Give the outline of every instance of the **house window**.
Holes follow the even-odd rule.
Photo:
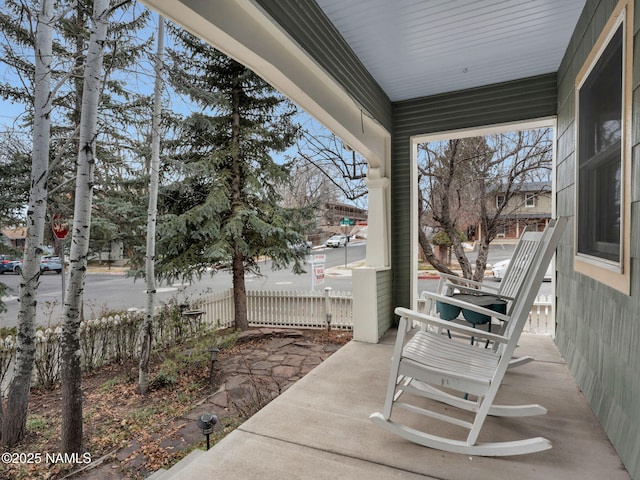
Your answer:
[[[623,52],[622,41],[623,25],[620,24],[578,92],[579,100],[578,191],[578,236],[577,240],[579,253],[619,263],[621,255],[621,219],[622,215],[621,192],[621,183],[622,97],[622,66]]]
[[[525,206],[528,207],[535,207],[535,198],[536,198],[535,194],[525,194]]]
[[[625,148],[628,124],[625,105],[631,100],[627,91],[630,84],[627,62],[627,39],[625,15],[628,11],[627,0],[618,5],[617,12],[610,20],[580,73],[576,86],[576,227],[575,231],[576,269],[613,286],[619,286],[619,280],[612,281],[616,275],[625,275],[625,256],[629,255],[625,248],[628,226],[625,221],[627,186],[625,180],[630,153]],[[602,270],[611,272],[603,275]]]
[[[496,196],[496,208],[498,209],[502,208],[505,204],[506,197],[505,196],[505,195],[500,194]]]

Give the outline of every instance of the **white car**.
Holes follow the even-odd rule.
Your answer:
[[[346,235],[334,235],[327,240],[326,245],[328,247],[336,248],[338,247],[345,246],[347,243],[347,239]]]
[[[496,263],[492,266],[492,270],[494,279],[498,280],[502,280],[509,264],[511,259],[507,259]],[[545,273],[543,281],[551,281],[553,276],[552,265],[550,264]]]

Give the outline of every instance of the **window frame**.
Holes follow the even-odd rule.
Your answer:
[[[536,205],[536,199],[537,195],[533,193],[525,193],[525,203],[524,201],[525,208],[534,208]]]
[[[575,84],[575,202],[574,233],[574,270],[626,294],[630,295],[630,241],[631,223],[630,219],[631,165],[632,60],[633,56],[633,2],[629,0],[621,0],[615,8],[579,72]],[[586,253],[578,252],[580,195],[579,191],[580,175],[579,147],[580,143],[580,89],[586,83],[599,60],[619,28],[622,28],[622,61],[620,165],[620,241],[619,260],[615,261]]]

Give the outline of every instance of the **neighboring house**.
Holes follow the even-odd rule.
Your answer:
[[[314,231],[307,235],[307,239],[315,245],[323,244],[328,238],[337,233],[348,234],[355,234],[356,231],[360,231],[363,226],[366,225],[368,214],[367,210],[351,205],[335,202],[326,202],[320,206],[316,214]],[[349,219],[352,224],[350,227],[345,227],[342,222],[345,218]]]
[[[585,0],[498,2],[488,0],[436,2],[349,0],[232,0],[213,2],[193,0],[141,0],[159,12],[248,66],[320,121],[368,161],[368,241],[365,267],[353,270],[354,339],[375,343],[394,323],[393,307],[417,305],[417,143],[539,127],[555,127],[553,215],[570,216],[570,224],[557,251],[556,296],[556,344],[632,478],[640,478],[640,227],[640,87],[640,33],[640,16],[632,0]]]
[[[19,227],[15,228],[8,228],[2,229],[3,241],[6,236],[7,241],[4,242],[15,248],[23,251],[25,247],[27,235],[27,227]]]
[[[500,231],[496,238],[505,238],[516,239],[520,237],[525,228],[543,230],[551,217],[552,207],[552,199],[551,182],[530,182],[522,185],[517,193],[511,197],[503,209],[500,218],[502,222]],[[505,203],[505,193],[497,193],[490,198],[488,209],[494,211]]]
[[[366,209],[362,209],[351,205],[340,203],[328,202],[323,205],[323,224],[326,226],[338,226],[346,217],[355,223],[366,223],[368,217],[368,213]]]

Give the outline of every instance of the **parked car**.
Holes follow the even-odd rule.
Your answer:
[[[496,263],[492,266],[492,270],[494,279],[498,280],[502,280],[509,264],[511,259],[507,259]],[[551,281],[553,274],[551,263],[545,272],[544,281]]]
[[[60,257],[50,255],[46,255],[41,257],[40,262],[40,272],[43,273],[50,271],[54,271],[59,274],[63,271],[62,262]],[[23,261],[21,260],[15,262],[13,266],[13,270],[16,274],[20,274],[22,270],[23,266]]]
[[[6,272],[12,272],[16,262],[16,260],[11,258],[9,255],[0,255],[0,274],[4,274]]]
[[[336,247],[346,246],[347,242],[347,238],[346,235],[334,235],[327,240],[326,245],[327,247],[338,248]]]

